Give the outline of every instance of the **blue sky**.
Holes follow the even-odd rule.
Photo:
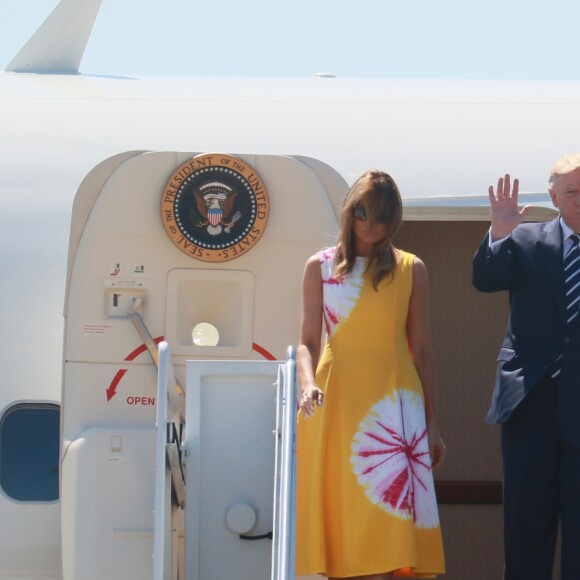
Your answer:
[[[331,72],[344,77],[524,79],[576,79],[579,75],[578,59],[580,51],[576,30],[580,17],[580,3],[575,0],[487,0],[476,2],[465,0],[292,0],[211,0],[102,0],[102,6],[81,66],[81,72],[97,74],[142,75],[279,76],[306,77],[318,72]],[[0,21],[0,68],[4,67],[55,6],[59,0],[3,0]]]

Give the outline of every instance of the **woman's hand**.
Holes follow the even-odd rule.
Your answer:
[[[299,406],[306,419],[313,415],[315,407],[315,402],[318,407],[323,406],[324,394],[316,385],[310,385],[303,389],[302,388],[300,403],[299,401]]]
[[[444,462],[447,451],[446,447],[437,429],[435,428],[428,428],[428,439],[432,468],[435,469],[441,466]]]

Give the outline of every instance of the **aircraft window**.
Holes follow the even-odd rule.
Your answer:
[[[48,404],[18,404],[8,409],[0,421],[0,486],[4,493],[14,500],[30,502],[41,501],[54,501],[59,499],[59,468],[60,422],[60,409],[58,405]]]
[[[216,346],[219,342],[219,333],[217,329],[212,323],[202,322],[193,327],[192,334],[192,341],[195,346]]]

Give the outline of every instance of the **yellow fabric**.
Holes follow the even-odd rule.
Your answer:
[[[430,465],[422,471],[428,473],[428,498],[421,482],[422,504],[429,503],[428,526],[415,524],[413,517],[401,517],[373,502],[353,469],[353,454],[357,446],[355,435],[369,440],[363,421],[377,429],[388,428],[373,413],[376,404],[383,399],[391,410],[399,404],[395,390],[403,388],[405,401],[418,402],[418,421],[424,422],[423,398],[421,385],[407,348],[406,327],[408,305],[412,287],[413,254],[402,253],[402,258],[392,281],[383,281],[375,292],[367,275],[361,275],[359,292],[346,318],[341,320],[327,340],[316,373],[317,386],[325,392],[324,406],[316,409],[313,417],[306,420],[299,412],[297,441],[298,463],[297,516],[297,575],[322,574],[341,578],[401,570],[401,577],[423,577],[444,572],[444,560]],[[321,257],[324,278],[324,257]],[[424,454],[418,460],[425,461]]]

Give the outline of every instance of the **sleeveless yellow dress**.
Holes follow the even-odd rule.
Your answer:
[[[369,276],[365,274],[366,258],[357,258],[353,272],[341,283],[334,278],[334,248],[319,253],[323,282],[323,303],[327,340],[316,373],[317,386],[325,392],[324,404],[308,420],[299,412],[297,440],[297,575],[321,574],[341,578],[394,571],[396,577],[421,578],[444,573],[444,560],[440,527],[427,441],[422,387],[407,347],[406,328],[408,307],[412,286],[413,255],[403,252],[393,279],[381,281],[376,292]]]

